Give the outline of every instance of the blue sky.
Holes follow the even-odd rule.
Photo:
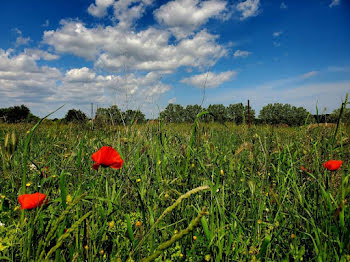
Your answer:
[[[149,118],[154,117],[171,102],[185,105],[192,104],[228,104],[250,101],[253,108],[258,111],[268,103],[281,102],[304,107],[313,112],[317,108],[330,112],[339,106],[346,93],[350,91],[350,2],[343,0],[286,1],[268,0],[243,0],[235,1],[213,0],[202,1],[194,0],[161,1],[145,0],[94,0],[21,1],[14,0],[4,2],[0,11],[0,107],[24,104],[28,105],[34,114],[42,116],[64,104],[64,108],[54,116],[61,117],[71,108],[80,109],[90,115],[90,102],[103,108],[116,104],[122,109],[141,109]]]

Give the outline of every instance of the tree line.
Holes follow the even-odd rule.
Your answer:
[[[188,105],[184,107],[178,104],[169,104],[159,115],[158,119],[170,123],[178,123],[193,122],[198,114],[203,111],[207,111],[209,113],[201,116],[200,120],[204,122],[218,122],[223,123],[228,122],[232,122],[236,124],[243,124],[248,122],[248,106],[241,103],[235,103],[226,107],[221,104],[213,104],[205,108],[198,105]],[[254,110],[250,108],[249,113],[249,121],[253,124],[263,124],[297,126],[318,122],[336,123],[339,116],[339,109],[335,110],[330,114],[317,116],[312,114],[302,107],[296,107],[289,104],[274,103],[264,106],[260,111],[257,118]],[[93,120],[96,126],[113,125],[128,125],[134,123],[143,123],[148,121],[142,111],[138,110],[130,110],[122,111],[115,105],[108,108],[98,108]],[[0,108],[0,122],[12,123],[31,122],[35,122],[40,119],[31,113],[28,107],[22,105],[5,108]],[[78,123],[86,123],[89,119],[87,115],[80,110],[74,109],[70,109],[63,119],[54,119],[67,123],[73,122]],[[345,108],[342,115],[342,122],[350,123],[350,109]]]

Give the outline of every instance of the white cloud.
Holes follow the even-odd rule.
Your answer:
[[[259,11],[260,0],[247,0],[241,2],[236,5],[236,8],[241,14],[240,20],[244,20],[250,17],[253,17],[258,15],[261,11],[260,9]]]
[[[93,71],[86,67],[82,67],[84,68],[78,68],[72,69],[67,71],[65,75],[65,81],[70,82],[90,82],[94,80],[96,75]]]
[[[64,53],[69,53],[95,61],[95,66],[111,72],[118,72],[126,67],[130,70],[138,70],[151,71],[158,70],[170,72],[182,66],[192,67],[196,67],[200,68],[215,64],[217,60],[227,54],[226,48],[216,43],[218,36],[210,34],[205,29],[190,37],[182,40],[175,44],[169,44],[170,35],[169,31],[156,29],[152,27],[138,33],[131,31],[126,32],[117,27],[108,26],[106,27],[88,28],[79,21],[61,21],[62,27],[54,31],[44,31],[44,42],[53,46],[57,52]]]
[[[283,1],[280,5],[280,9],[287,9],[288,7]]]
[[[101,18],[102,17],[106,15],[107,15],[107,11],[108,7],[110,7],[114,2],[114,0],[96,0],[95,4],[91,4],[88,8],[88,13],[93,16]]]
[[[340,0],[332,0],[329,6],[330,8],[340,5]]]
[[[237,73],[236,71],[228,71],[217,74],[210,72],[205,73],[197,75],[194,75],[190,77],[182,79],[181,82],[190,85],[200,88],[215,88],[222,84],[223,83],[228,81],[235,77]]]
[[[306,79],[310,78],[316,75],[317,73],[318,75],[318,71],[312,71],[308,72],[302,75],[301,78]]]
[[[17,47],[21,45],[27,45],[30,41],[30,37],[24,37],[20,36],[16,38],[16,40],[15,44]]]
[[[176,97],[174,97],[168,100],[168,104],[174,104],[176,101]]]
[[[175,1],[171,1],[166,4],[162,5],[159,9],[154,11],[154,15],[157,21],[161,24],[169,27],[176,37],[181,38],[185,37],[192,33],[196,30],[202,25],[206,23],[210,18],[219,18],[224,16],[223,14],[226,10],[226,2],[219,0],[212,0],[204,1],[200,2],[199,0],[179,0]]]
[[[278,31],[273,33],[273,37],[278,37],[284,32],[282,31]]]
[[[152,0],[120,0],[116,2],[115,2],[113,6],[114,10],[114,19],[119,21],[118,22],[118,27],[122,30],[126,30],[133,25],[134,22],[141,17],[142,17],[147,7],[148,6],[152,4]]]
[[[234,53],[234,58],[238,58],[240,57],[245,58],[251,54],[252,53],[248,51],[236,50]]]
[[[31,41],[30,37],[24,37],[23,38],[22,31],[17,28],[15,28],[12,30],[16,32],[15,33],[19,36],[16,39],[15,46],[17,47],[22,45],[26,45]]]
[[[130,28],[134,23],[138,19],[145,13],[146,7],[152,4],[152,0],[121,0],[117,1],[111,0],[95,0],[95,3],[91,4],[88,8],[88,13],[95,17],[102,18],[108,14],[108,8],[113,7],[113,16],[110,18],[114,21],[118,21],[117,25],[120,30],[126,30]]]
[[[41,59],[49,61],[51,60],[55,60],[59,58],[59,56],[54,54],[52,54],[46,51],[38,49],[25,49],[24,52],[27,55],[33,57],[34,60],[38,60]]]
[[[36,63],[37,58],[22,53],[17,55],[12,55],[13,51],[0,49],[0,104],[7,104],[10,102],[14,103],[41,102],[48,96],[54,94],[57,80],[61,79],[62,76],[59,70],[53,67],[43,66],[39,67]]]
[[[151,72],[145,75],[128,74],[122,75],[99,75],[94,71],[86,67],[69,69],[63,75],[57,68],[45,66],[40,66],[35,62],[40,59],[26,50],[26,52],[16,55],[13,54],[13,50],[4,50],[0,49],[0,104],[9,106],[15,104],[27,104],[32,108],[44,114],[56,108],[60,105],[65,104],[77,106],[81,108],[92,103],[100,103],[109,105],[117,103],[120,107],[137,108],[148,105],[156,100],[163,94],[167,92],[171,87],[161,82],[161,75],[155,72]]]

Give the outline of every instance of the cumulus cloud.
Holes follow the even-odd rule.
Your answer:
[[[330,8],[340,5],[340,0],[332,0],[329,6]]]
[[[109,17],[114,21],[118,21],[117,26],[121,29],[126,30],[130,28],[134,23],[138,19],[143,15],[147,7],[152,4],[152,0],[121,0],[117,1],[111,0],[95,0],[95,3],[91,4],[88,8],[88,13],[93,16],[100,18],[105,17],[108,13],[108,9],[113,6],[113,16]]]
[[[254,17],[258,15],[261,11],[260,9],[259,11],[260,1],[261,0],[247,0],[239,3],[236,6],[237,12],[238,10],[241,14],[240,20],[244,20],[250,17]]]
[[[83,107],[91,103],[115,104],[116,103],[122,107],[125,103],[130,108],[138,108],[153,102],[166,92],[172,87],[161,82],[161,74],[153,72],[143,75],[139,75],[131,73],[123,75],[109,74],[98,74],[93,70],[86,67],[69,69],[63,75],[56,67],[38,66],[37,61],[41,58],[27,50],[25,52],[15,55],[13,50],[6,50],[0,49],[0,104],[7,105],[11,100],[11,105],[15,103],[19,104],[24,103],[38,109],[43,108],[46,110],[52,110],[62,104],[68,104]]]
[[[197,75],[194,75],[190,77],[182,79],[181,82],[190,85],[200,88],[215,88],[219,86],[223,83],[228,81],[235,77],[237,73],[236,71],[228,71],[217,74],[210,72],[205,73]]]
[[[27,55],[31,57],[35,60],[39,60],[41,59],[49,61],[52,60],[56,60],[60,57],[58,55],[50,53],[46,51],[39,49],[25,49],[24,52]]]
[[[70,82],[90,82],[95,79],[96,74],[93,71],[86,67],[82,67],[84,68],[78,68],[72,69],[67,71],[65,75],[65,81]]]
[[[227,49],[216,42],[218,36],[210,34],[205,29],[188,38],[183,39],[175,44],[168,44],[171,34],[165,30],[156,29],[152,27],[139,32],[129,31],[127,34],[116,26],[88,28],[82,23],[78,21],[65,21],[61,21],[62,27],[54,31],[44,31],[44,42],[54,47],[57,52],[64,53],[70,53],[91,60],[95,60],[95,66],[111,72],[117,72],[126,67],[132,70],[140,70],[149,71],[160,70],[168,73],[182,66],[193,67],[203,67],[215,64],[217,60],[227,54]]]
[[[250,55],[252,53],[248,51],[236,50],[234,53],[234,58],[238,58],[240,57],[244,58]]]
[[[118,27],[122,30],[126,30],[133,25],[134,22],[141,17],[142,17],[147,7],[148,6],[152,4],[152,0],[120,0],[116,2],[115,2],[113,6],[114,8],[114,19],[119,21],[118,22]]]
[[[59,70],[53,67],[43,66],[39,67],[36,63],[37,58],[24,54],[13,55],[13,50],[6,50],[0,49],[0,102],[6,104],[9,99],[15,102],[20,102],[24,103],[29,102],[41,102],[48,96],[53,94],[55,89],[56,81],[60,79],[62,75]]]
[[[95,3],[91,4],[88,8],[88,13],[93,16],[100,18],[106,15],[107,15],[107,10],[114,2],[114,0],[96,0]]]
[[[204,24],[211,18],[216,18],[223,17],[223,13],[226,11],[226,7],[227,3],[225,1],[217,0],[210,0],[201,2],[197,0],[179,0],[177,1],[171,1],[166,4],[162,5],[159,9],[154,11],[154,15],[156,19],[160,24],[164,25],[170,29],[177,38],[182,38],[187,36]]]

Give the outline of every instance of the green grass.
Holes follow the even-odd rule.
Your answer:
[[[274,128],[270,126],[242,126],[198,123],[194,125],[184,124],[138,125],[91,130],[83,126],[50,124],[44,121],[33,133],[26,134],[33,126],[0,124],[1,167],[0,172],[0,223],[0,261],[128,261],[152,261],[234,261],[258,260],[263,261],[345,261],[350,259],[349,165],[350,153],[350,127],[340,126],[333,146],[334,128]],[[91,155],[104,145],[113,146],[122,156],[125,165],[119,170],[108,168],[92,169]],[[41,192],[48,195],[49,203],[37,209],[20,211],[17,199],[26,184],[25,193]],[[340,159],[345,161],[339,171],[331,172],[322,168],[322,163],[330,159]],[[25,148],[28,135],[32,135],[27,152]],[[301,165],[312,171],[307,173],[301,171]],[[9,138],[5,147],[6,133]]]

